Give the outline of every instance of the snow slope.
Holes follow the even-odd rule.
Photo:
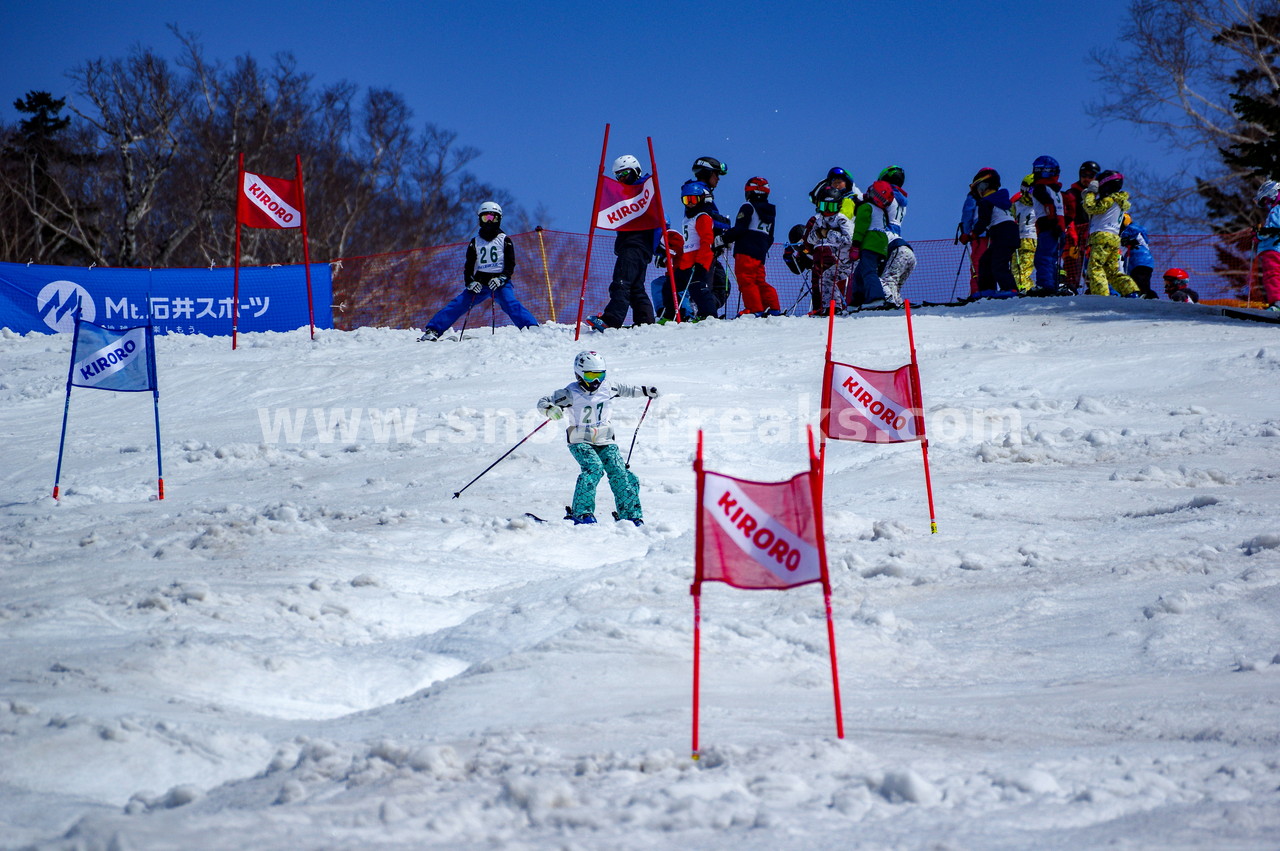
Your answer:
[[[940,529],[930,536],[918,447],[834,443],[828,448],[827,525],[847,738],[836,740],[820,591],[744,592],[713,583],[704,590],[702,761],[689,756],[694,431],[705,427],[708,468],[752,479],[783,479],[805,468],[804,425],[816,416],[826,321],[791,317],[641,328],[573,341],[571,327],[481,330],[460,343],[415,344],[416,332],[395,330],[249,335],[233,353],[226,340],[168,336],[158,340],[166,499],[157,503],[150,395],[74,391],[60,506],[50,499],[70,337],[0,335],[0,847],[49,849],[409,849],[1192,848],[1273,849],[1280,834],[1280,335],[1275,327],[1220,319],[1180,305],[1082,297],[918,311],[916,319]],[[648,525],[534,523],[523,512],[559,519],[577,471],[554,426],[545,428],[456,500],[450,496],[539,422],[533,401],[571,379],[571,355],[587,346],[605,353],[614,378],[660,386],[634,449]],[[836,359],[892,369],[908,360],[903,316],[883,312],[837,320]],[[628,444],[644,400],[619,400],[621,443]],[[613,504],[602,483],[599,514]]]

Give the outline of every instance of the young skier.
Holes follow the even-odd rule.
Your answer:
[[[766,280],[764,263],[774,240],[776,207],[768,201],[770,186],[764,177],[753,177],[746,183],[744,191],[746,201],[738,211],[734,225],[726,235],[726,240],[733,244],[735,273],[743,304],[743,314],[781,315],[777,292]]]
[[[1268,180],[1261,186],[1256,195],[1256,201],[1265,213],[1265,219],[1262,227],[1258,229],[1258,241],[1256,247],[1256,259],[1266,299],[1269,303],[1267,310],[1280,313],[1280,196],[1280,183],[1274,180]]]
[[[1074,289],[1059,285],[1058,275],[1061,247],[1066,223],[1059,179],[1060,167],[1055,158],[1044,154],[1034,160],[1032,196],[1036,224],[1037,242],[1034,260],[1037,289],[1043,295],[1074,295]]]
[[[1064,210],[1067,227],[1063,256],[1063,267],[1066,274],[1065,285],[1074,291],[1078,290],[1086,259],[1086,249],[1089,244],[1090,224],[1090,217],[1082,208],[1083,192],[1102,170],[1097,162],[1090,160],[1081,163],[1078,173],[1080,179],[1062,191]]]
[[[606,367],[603,357],[594,351],[582,351],[574,359],[575,381],[539,400],[536,407],[549,419],[561,419],[568,411],[569,423],[566,435],[569,451],[581,467],[568,516],[576,525],[596,523],[595,506],[596,489],[602,475],[607,475],[617,509],[617,519],[630,521],[637,526],[643,525],[638,478],[627,469],[615,438],[611,420],[612,400],[617,397],[659,397],[659,391],[653,386],[632,386],[606,380]]]
[[[1010,263],[1019,245],[1019,232],[1008,191],[1002,188],[999,174],[994,168],[982,168],[971,183],[971,191],[977,203],[977,215],[973,233],[988,236],[989,243],[979,262],[979,282],[976,298],[1000,298],[1016,295],[1017,287]]]
[[[901,291],[907,279],[918,262],[911,246],[903,239],[902,230],[908,197],[904,188],[905,174],[901,167],[891,166],[882,170],[877,180],[887,182],[892,187],[895,203],[891,209],[889,244],[880,283],[886,301],[896,307],[903,307]]]
[[[1032,198],[1034,175],[1028,174],[1023,178],[1019,193],[1013,197],[1013,214],[1019,228],[1019,245],[1014,262],[1014,274],[1019,292],[1024,294],[1031,291],[1036,242],[1035,216]]]
[[[832,299],[842,302],[852,267],[849,257],[853,233],[852,222],[840,211],[841,199],[839,190],[828,187],[819,191],[815,204],[817,213],[807,222],[803,240],[813,260],[811,271],[814,310],[810,315],[823,315]],[[842,309],[843,303],[837,303],[837,310]]]
[[[1188,273],[1179,268],[1169,268],[1163,276],[1165,291],[1168,298],[1172,301],[1186,303],[1199,303],[1199,297],[1197,292],[1188,288]]]
[[[682,227],[683,240],[680,254],[677,260],[677,286],[680,293],[688,291],[697,309],[699,318],[715,317],[719,306],[709,287],[710,273],[714,259],[714,221],[711,213],[714,203],[710,189],[700,181],[688,181],[682,188],[682,201],[685,211]],[[675,318],[675,309],[669,287],[663,290],[664,317]]]
[[[884,307],[885,297],[880,281],[886,266],[889,242],[894,236],[891,223],[897,219],[897,201],[891,184],[880,179],[871,184],[856,212],[852,235],[852,244],[859,252],[846,293],[847,311]]]
[[[494,201],[486,201],[479,206],[477,213],[479,221],[478,235],[468,245],[464,267],[464,290],[435,315],[428,323],[419,341],[435,341],[464,313],[470,311],[476,304],[492,297],[519,329],[537,325],[537,319],[519,302],[510,278],[516,266],[513,242],[501,229],[502,208]]]
[[[1141,297],[1138,287],[1133,280],[1119,270],[1120,228],[1121,217],[1129,210],[1128,194],[1122,190],[1123,175],[1118,172],[1105,170],[1083,190],[1081,207],[1090,216],[1089,231],[1090,256],[1086,273],[1089,294],[1108,296],[1112,287],[1124,297]]]
[[[1120,234],[1121,245],[1126,249],[1123,266],[1126,274],[1136,283],[1143,298],[1150,299],[1159,298],[1151,288],[1151,278],[1154,267],[1154,260],[1149,244],[1147,233],[1126,215],[1122,219],[1123,227]]]
[[[616,259],[609,291],[610,300],[601,314],[587,317],[586,322],[599,332],[609,328],[621,328],[630,310],[634,326],[654,323],[655,318],[653,305],[645,289],[646,273],[650,262],[661,249],[657,241],[657,229],[650,228],[639,230],[619,230],[615,232],[614,251]],[[633,155],[622,155],[615,160],[612,167],[615,178],[624,185],[643,184],[649,175],[643,174],[640,162]]]

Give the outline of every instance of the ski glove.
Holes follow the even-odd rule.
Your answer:
[[[477,280],[471,280],[466,282],[466,289],[473,293],[479,293],[482,291],[483,287],[482,283]]]
[[[563,418],[563,410],[558,406],[548,400],[544,400],[539,402],[538,408],[541,413],[550,420],[556,420]]]
[[[489,280],[487,285],[489,289],[495,291],[500,289],[508,283],[508,277],[501,275],[493,277]]]
[[[642,386],[641,389],[643,396],[650,398],[658,398],[660,394],[659,390],[655,387],[651,386]]]
[[[1096,196],[1099,190],[1099,182],[1095,180],[1090,182],[1087,186],[1084,191],[1087,192],[1092,193]]]

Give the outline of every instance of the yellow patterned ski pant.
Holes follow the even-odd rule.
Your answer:
[[[1033,288],[1032,278],[1037,240],[1033,237],[1025,237],[1020,239],[1019,247],[1016,252],[1013,265],[1013,269],[1018,291],[1024,293]]]
[[[1120,241],[1118,235],[1103,232],[1090,234],[1089,241],[1091,249],[1089,263],[1086,274],[1089,293],[1095,295],[1108,295],[1112,287],[1123,297],[1139,290],[1136,284],[1130,277],[1120,272]]]

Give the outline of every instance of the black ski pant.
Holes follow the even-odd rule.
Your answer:
[[[615,328],[623,326],[629,309],[632,314],[633,325],[651,324],[655,321],[654,308],[647,291],[646,283],[647,271],[651,254],[647,248],[641,245],[621,245],[615,263],[612,282],[609,289],[610,299],[601,317],[608,326]]]

